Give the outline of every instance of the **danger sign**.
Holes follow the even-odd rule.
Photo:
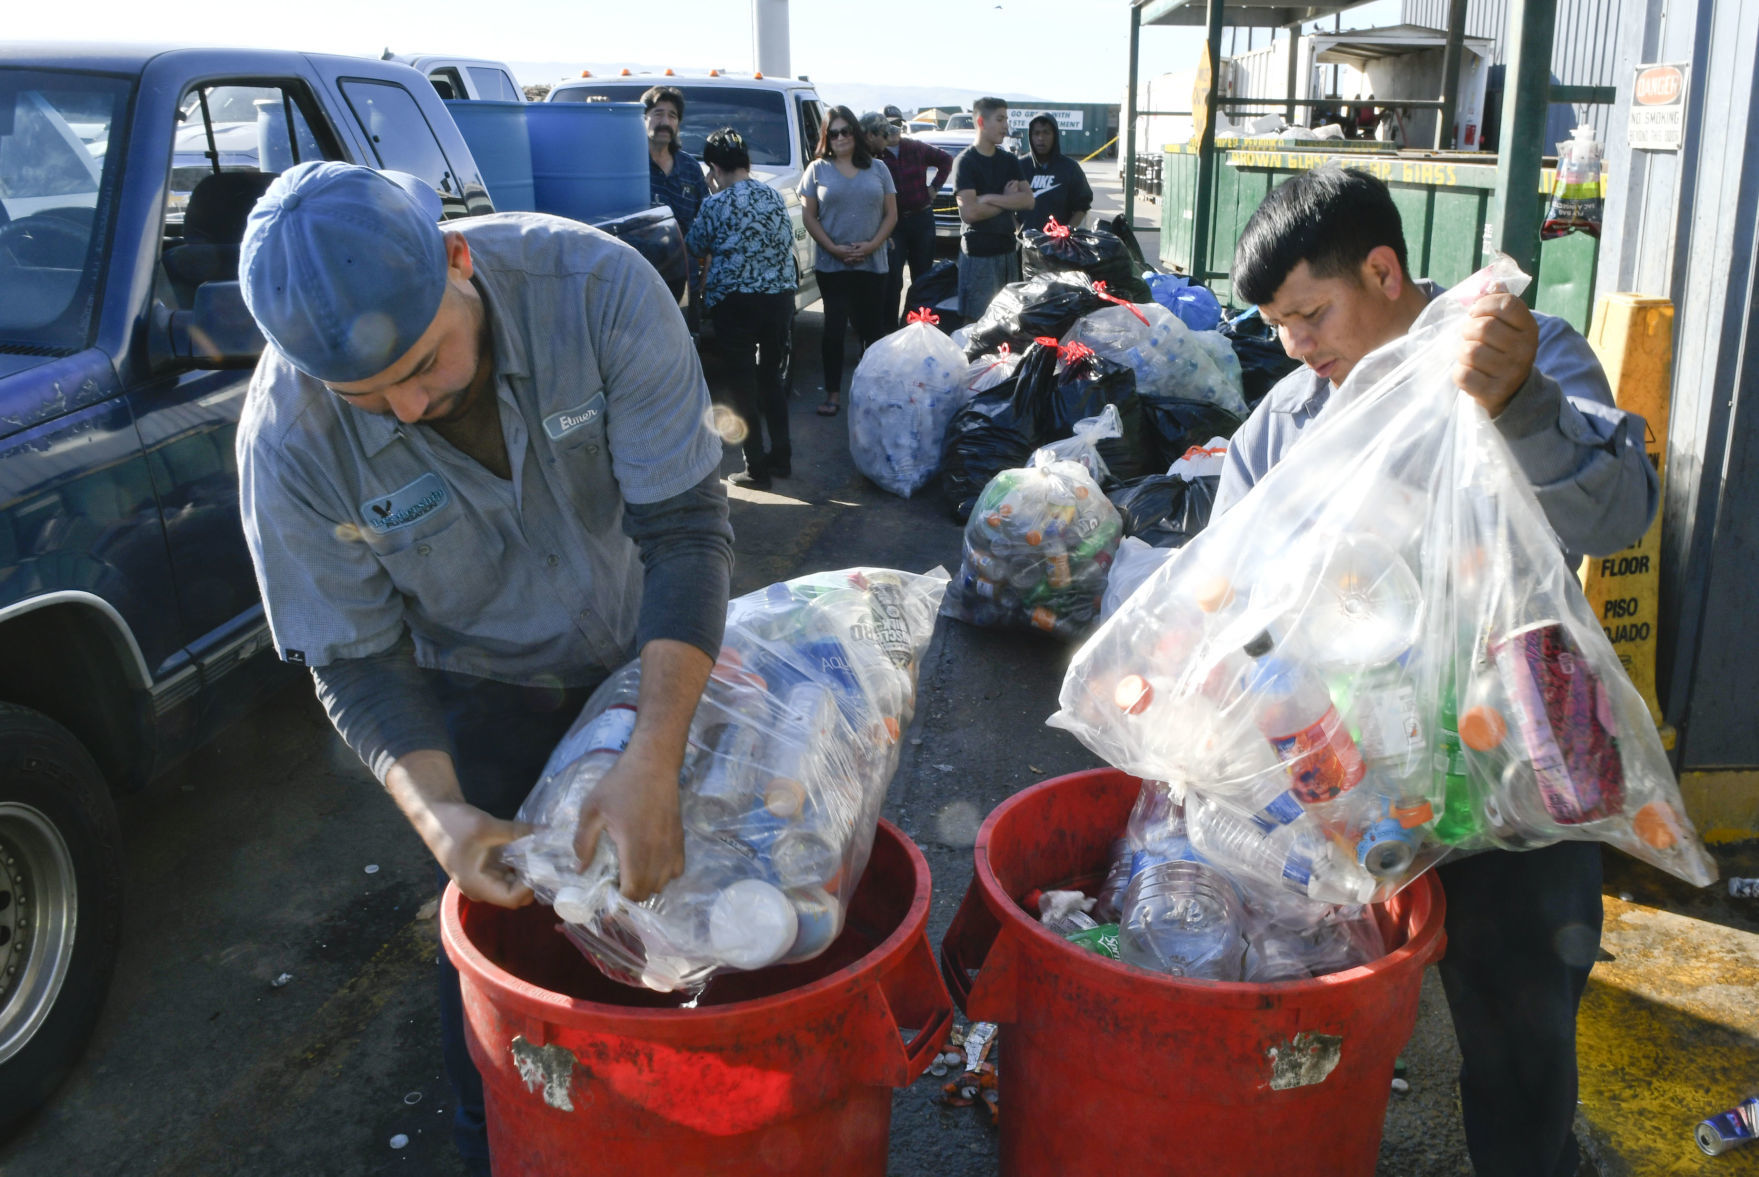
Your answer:
[[[1689,92],[1689,63],[1661,63],[1637,66],[1628,121],[1629,146],[1637,150],[1678,151],[1683,144],[1686,98]]]

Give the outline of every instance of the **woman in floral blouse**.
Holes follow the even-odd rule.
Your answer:
[[[711,194],[702,204],[686,238],[691,256],[711,255],[704,282],[704,304],[714,323],[718,342],[728,365],[735,408],[744,423],[745,474],[732,477],[734,484],[767,489],[773,477],[791,477],[787,397],[780,377],[791,336],[797,275],[792,231],[783,198],[771,186],[750,177],[750,155],[740,135],[728,127],[708,135],[702,154]],[[769,449],[763,446],[762,427],[768,425]]]

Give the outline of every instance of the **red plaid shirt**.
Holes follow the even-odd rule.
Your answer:
[[[898,212],[903,215],[924,211],[931,207],[935,191],[952,168],[953,158],[947,153],[929,144],[906,136],[900,138],[896,156],[889,149],[880,156],[892,174],[897,192]],[[928,173],[932,169],[941,176],[932,190],[928,184]]]

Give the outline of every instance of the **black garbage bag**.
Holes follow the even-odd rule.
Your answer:
[[[1049,340],[1037,341],[1025,354],[1016,373],[1016,413],[1037,446],[1072,436],[1077,421],[1100,415],[1108,404],[1117,406],[1123,433],[1121,437],[1101,439],[1096,446],[1109,471],[1108,483],[1132,481],[1152,469],[1164,469],[1167,463],[1157,462],[1158,442],[1147,434],[1133,369],[1099,356],[1080,343],[1061,347]]]
[[[1108,492],[1108,497],[1119,511],[1125,536],[1134,536],[1158,548],[1180,548],[1208,524],[1220,479],[1218,475],[1202,475],[1189,479],[1177,474],[1151,476]]]
[[[1011,379],[974,396],[954,414],[943,437],[940,479],[943,494],[957,522],[964,523],[985,486],[1000,470],[1023,467],[1036,446],[1019,419],[1016,410],[1017,379]]]
[[[985,314],[971,327],[966,353],[968,359],[997,350],[1004,342],[1019,354],[1037,338],[1051,335],[1060,340],[1079,318],[1107,304],[1093,286],[1092,280],[1080,271],[1063,271],[1040,275],[1025,282],[1009,284],[995,296]]]
[[[1242,418],[1228,410],[1207,401],[1148,395],[1141,397],[1141,417],[1149,445],[1149,454],[1144,466],[1149,469],[1165,469],[1194,446],[1203,447],[1214,437],[1230,438],[1242,423]]]
[[[1103,223],[1103,227],[1121,240],[1124,244],[1134,263],[1134,273],[1140,274],[1146,271],[1160,271],[1159,266],[1145,258],[1138,240],[1126,217],[1121,212],[1108,221]]]
[[[947,335],[967,322],[959,312],[958,291],[958,271],[956,261],[939,261],[926,273],[918,277],[914,276],[905,297],[904,312],[910,312],[925,307],[930,308],[940,320],[936,325]]]
[[[1264,323],[1258,311],[1254,309],[1234,320],[1223,319],[1219,331],[1229,340],[1241,365],[1244,397],[1249,408],[1254,407],[1282,377],[1300,366],[1300,362],[1288,356],[1274,330]]]
[[[1152,298],[1149,289],[1140,277],[1137,263],[1123,240],[1105,228],[1086,229],[1061,226],[1053,217],[1044,230],[1026,230],[1023,234],[1022,266],[1027,280],[1042,274],[1074,270],[1085,273],[1096,282],[1105,282],[1107,293],[1126,301],[1147,302]]]

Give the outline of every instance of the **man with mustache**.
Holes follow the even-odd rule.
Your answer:
[[[335,728],[375,774],[451,880],[472,900],[512,907],[533,901],[498,852],[523,830],[512,820],[548,756],[598,682],[638,653],[642,670],[637,712],[618,758],[582,811],[576,851],[589,861],[603,832],[617,848],[623,893],[640,900],[682,872],[684,854],[677,785],[689,723],[721,644],[733,540],[707,392],[684,322],[661,279],[633,248],[581,223],[534,213],[500,213],[439,226],[439,197],[418,178],[330,161],[290,167],[259,201],[248,220],[239,269],[246,302],[267,340],[237,430],[241,511],[269,626],[282,659],[308,668]],[[440,956],[442,1054],[454,1089],[454,1139],[472,1173],[489,1173],[480,1079],[466,1051],[457,974]]]

